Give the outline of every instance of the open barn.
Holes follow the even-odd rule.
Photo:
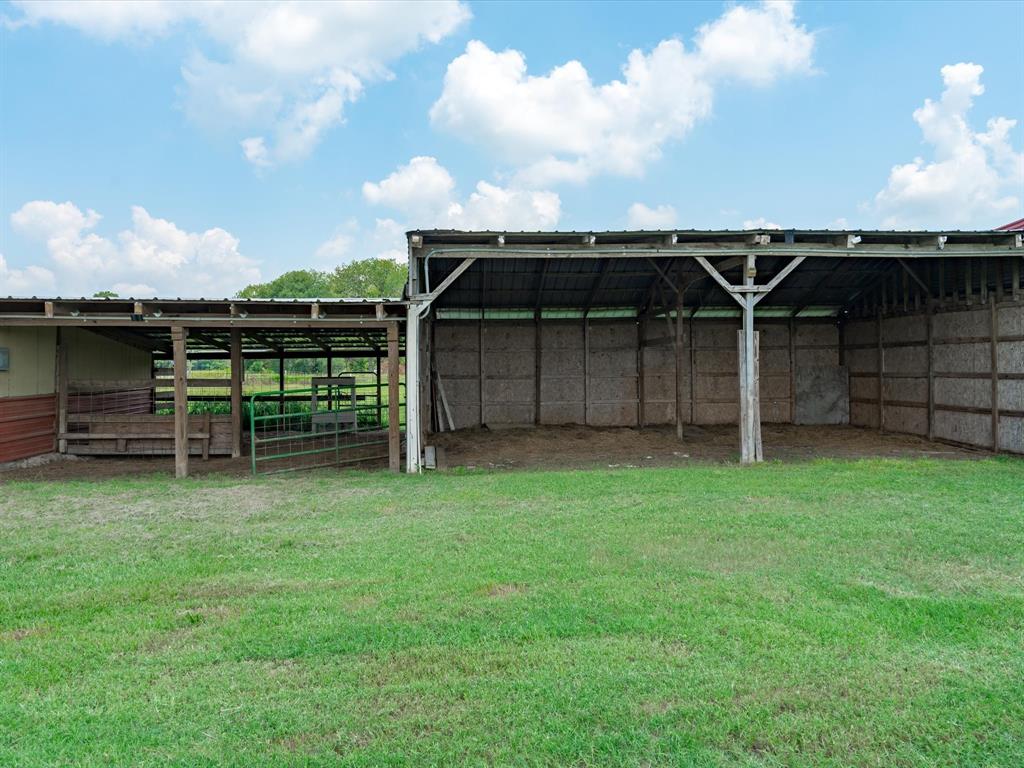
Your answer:
[[[330,299],[250,300],[7,299],[0,299],[0,462],[10,462],[48,453],[117,458],[172,456],[177,477],[189,475],[190,460],[224,457],[243,463],[256,473],[383,460],[398,471],[402,448],[401,367],[405,305],[395,301]],[[287,360],[326,360],[325,375],[308,377],[291,387],[286,380]],[[247,386],[246,363],[267,360],[277,374],[261,387]],[[211,377],[198,370],[202,361],[221,361]],[[362,360],[364,372],[356,376],[344,362]]]
[[[888,452],[882,436],[905,435],[929,444],[1024,454],[1024,309],[1021,280],[1022,249],[1020,232],[841,232],[812,230],[537,233],[432,231],[409,232],[410,265],[407,374],[409,381],[408,469],[439,460],[435,448],[460,450],[459,463],[472,462],[472,453],[518,442],[571,463],[572,445],[635,440],[638,431],[673,436],[680,456],[738,457],[745,462],[784,457],[796,440],[814,456],[816,441],[860,441],[863,454]],[[668,438],[639,444],[640,453],[673,447]],[[732,450],[721,453],[725,433]]]
[[[740,459],[743,463],[820,456],[922,455],[965,450],[1024,454],[1024,297],[1021,231],[899,232],[801,230],[629,232],[471,232],[430,230],[409,232],[409,280],[403,297],[390,300],[336,299],[247,300],[0,298],[0,463],[50,452],[120,458],[171,456],[178,476],[188,475],[190,461],[226,457],[254,473],[381,462],[413,472],[447,465],[562,466]],[[296,389],[285,384],[287,359],[326,359],[326,375],[310,376]],[[246,360],[274,361],[279,380],[259,393],[246,386]],[[221,378],[198,375],[199,361],[223,360]],[[365,360],[368,378],[352,376],[339,360]]]

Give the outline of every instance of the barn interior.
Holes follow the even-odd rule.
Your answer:
[[[244,463],[254,474],[382,460],[397,471],[400,467],[404,394],[401,375],[403,304],[397,301],[328,299],[250,300],[0,299],[0,463],[51,453],[123,459],[172,455],[177,476],[188,476],[191,459],[231,458]],[[286,374],[287,360],[320,361],[316,374]],[[265,361],[267,373],[254,382],[247,371],[253,361]]]
[[[1021,232],[840,232],[816,230],[522,233],[420,230],[409,233],[409,281],[403,298],[248,300],[0,298],[0,463],[49,452],[120,459],[171,456],[176,475],[186,476],[192,463],[223,457],[254,473],[378,462],[396,471],[448,465],[555,466],[738,459],[743,462],[835,455],[918,455],[954,450],[1024,454],[1024,295]],[[327,366],[297,382],[285,378],[286,360],[324,360]],[[246,370],[260,360],[278,374],[256,391]],[[219,374],[201,369],[220,360]]]
[[[723,430],[731,435],[732,456],[751,462],[785,455],[794,440],[809,446],[850,437],[906,435],[937,444],[1024,454],[1024,308],[1022,304],[1020,232],[841,232],[810,230],[562,233],[459,232],[411,231],[407,377],[420,382],[409,397],[409,470],[439,460],[434,448],[457,449],[464,464],[474,453],[510,456],[499,448],[518,442],[557,456],[572,447],[609,439],[606,430],[620,430],[621,441],[635,440],[630,430],[665,436],[657,446],[679,455],[700,455],[704,446],[722,443]]]

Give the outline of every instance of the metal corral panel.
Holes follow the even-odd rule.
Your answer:
[[[21,397],[0,398],[0,463],[52,452],[55,446],[56,424],[56,396],[52,394]]]

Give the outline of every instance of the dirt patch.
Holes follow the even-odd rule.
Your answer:
[[[686,425],[681,440],[676,437],[675,427],[609,428],[574,426],[547,426],[505,430],[471,429],[428,436],[427,442],[443,447],[447,467],[499,469],[534,468],[606,468],[683,465],[696,462],[730,462],[738,460],[738,434],[735,425]],[[924,457],[958,459],[984,457],[986,452],[967,450],[927,441],[916,436],[880,433],[876,430],[845,426],[805,426],[764,424],[762,428],[765,460],[802,461],[817,458]]]
[[[523,593],[526,589],[524,585],[512,583],[505,583],[492,585],[487,591],[488,596],[494,598],[502,598]]]
[[[37,637],[45,634],[49,630],[44,627],[31,627],[27,628],[18,628],[0,632],[0,641],[20,641],[32,637]]]

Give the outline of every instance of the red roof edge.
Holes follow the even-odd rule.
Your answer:
[[[1024,219],[1019,219],[1019,220],[1012,222],[996,228],[997,230],[1006,231],[1024,231]]]

